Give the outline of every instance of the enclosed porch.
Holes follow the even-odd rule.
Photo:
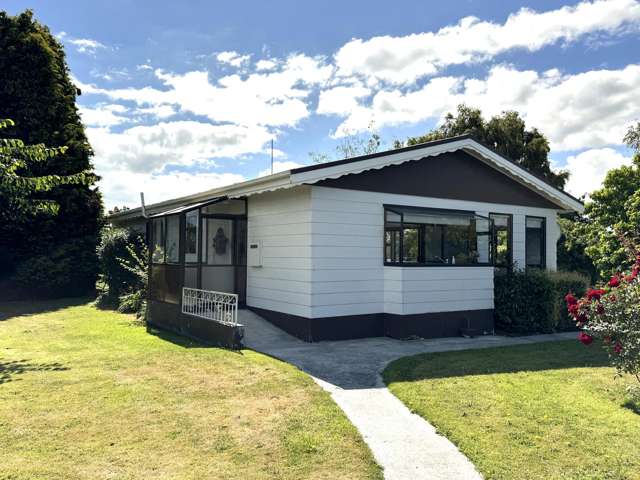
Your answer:
[[[210,343],[234,347],[240,345],[243,330],[237,319],[237,309],[246,304],[247,216],[246,199],[230,199],[226,197],[219,197],[203,202],[187,205],[153,215],[148,219],[147,228],[150,250],[148,323],[154,326],[166,329]]]

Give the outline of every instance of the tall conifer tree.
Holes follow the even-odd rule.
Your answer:
[[[92,150],[87,139],[76,105],[76,98],[81,92],[72,84],[63,48],[47,27],[34,20],[31,10],[15,16],[0,11],[0,118],[11,118],[16,124],[6,130],[7,137],[21,139],[26,145],[44,144],[50,147],[67,147],[63,154],[53,157],[46,161],[30,164],[23,173],[28,176],[55,175],[71,175],[83,172],[88,173],[90,181],[59,186],[47,193],[47,198],[58,204],[57,215],[45,212],[35,214],[21,222],[3,222],[0,226],[0,277],[32,295],[60,296],[85,294],[94,288],[97,271],[96,249],[102,220],[102,202],[91,162]]]

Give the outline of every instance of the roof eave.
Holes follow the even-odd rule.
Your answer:
[[[208,199],[222,196],[226,196],[230,198],[236,198],[286,187],[291,183],[290,178],[290,171],[285,171],[274,174],[223,187],[219,187],[214,189],[160,202],[145,206],[148,215],[153,215],[161,211],[179,207],[183,205],[204,201]],[[143,217],[141,207],[137,207],[132,209],[112,214],[106,217],[110,220],[120,222],[132,221]]]

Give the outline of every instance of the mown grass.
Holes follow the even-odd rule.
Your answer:
[[[636,380],[629,378],[616,378],[614,369],[608,367],[606,355],[598,345],[586,347],[574,341],[421,355],[401,359],[390,364],[384,372],[384,378],[391,391],[412,410],[430,422],[465,453],[487,479],[640,479],[640,416],[624,406],[626,385]]]
[[[33,304],[0,302],[0,478],[6,479],[336,479],[382,478],[381,472],[358,433],[334,403],[307,375],[284,363],[252,351],[235,352],[203,346],[165,333],[150,334],[130,316],[97,310],[84,301]]]

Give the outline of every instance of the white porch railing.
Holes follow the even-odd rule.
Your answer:
[[[182,302],[182,313],[207,319],[230,325],[237,325],[238,294],[210,291],[183,287]]]

